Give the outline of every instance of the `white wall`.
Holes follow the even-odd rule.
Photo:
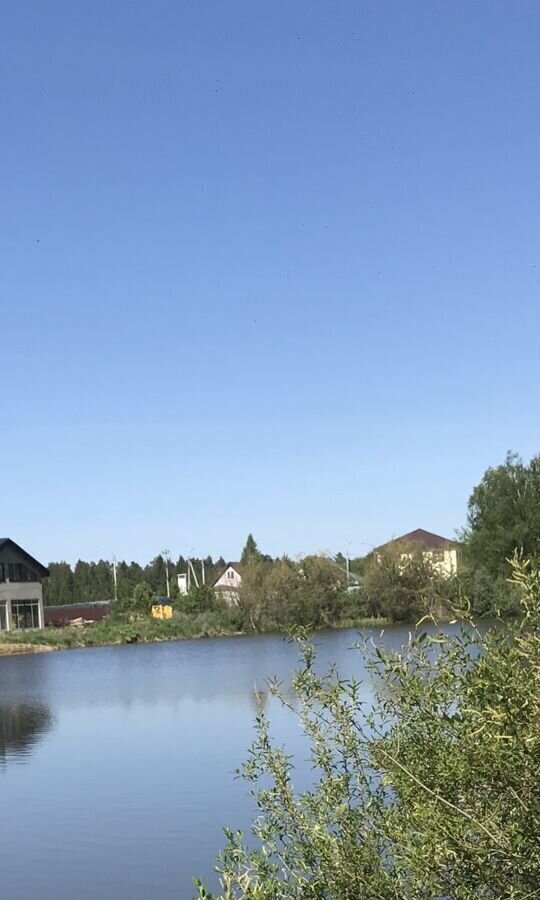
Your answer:
[[[39,600],[39,616],[40,628],[44,627],[43,603],[42,594],[42,585],[38,582],[0,582],[0,601],[7,601],[6,605],[7,621],[7,630],[11,630],[12,626],[11,607],[11,601],[32,600]]]
[[[239,600],[239,596],[238,591],[241,585],[242,577],[232,566],[228,566],[224,573],[220,577],[213,586],[222,600],[230,606],[234,606],[238,604]]]
[[[231,566],[229,566],[216,582],[214,585],[215,588],[228,588],[237,589],[240,587],[242,580],[241,575]]]
[[[442,551],[442,558],[440,558],[437,552],[426,551],[424,555],[432,562],[433,568],[445,577],[450,577],[457,573],[458,565],[458,554],[456,548],[447,548]]]
[[[434,570],[444,577],[450,577],[456,574],[458,570],[460,562],[459,548],[453,547],[449,547],[439,550],[432,550],[426,549],[422,551],[423,557],[431,563]],[[403,552],[400,557],[402,560],[411,559],[413,555],[409,552]],[[379,553],[377,556],[379,562],[381,562],[381,556]]]

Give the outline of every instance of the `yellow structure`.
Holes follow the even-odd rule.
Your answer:
[[[164,620],[167,620],[172,618],[173,609],[171,604],[164,603],[166,604],[154,604],[151,609],[151,614],[153,618]]]
[[[381,558],[381,550],[386,552],[392,548],[399,553],[399,549],[404,548],[400,555],[402,560],[411,559],[415,547],[419,547],[423,557],[430,562],[434,570],[444,577],[448,578],[456,574],[461,565],[461,547],[458,542],[427,531],[423,529],[417,529],[374,549],[379,562]]]

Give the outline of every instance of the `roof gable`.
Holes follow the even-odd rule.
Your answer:
[[[454,546],[458,546],[458,542],[419,528],[396,538],[376,548],[377,550],[381,550],[397,544],[416,543],[430,549],[434,549]]]
[[[243,575],[244,567],[241,563],[234,562],[230,562],[223,566],[217,575],[212,583],[212,587],[216,585],[227,571],[232,568],[241,579]]]
[[[36,570],[41,577],[49,577],[49,570],[15,542],[9,538],[0,538],[0,551],[5,548],[10,548],[18,553],[22,558],[26,560],[31,567]]]

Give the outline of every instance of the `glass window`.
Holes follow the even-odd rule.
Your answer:
[[[12,621],[14,629],[39,628],[39,602],[36,600],[14,600],[11,605],[12,611]]]
[[[0,601],[0,631],[7,630],[7,624],[6,605],[6,601]]]
[[[37,581],[38,578],[26,565],[22,564],[5,563],[0,565],[0,581],[20,582]]]

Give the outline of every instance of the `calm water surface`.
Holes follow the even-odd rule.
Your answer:
[[[254,811],[244,783],[234,778],[234,770],[244,759],[252,737],[257,691],[263,691],[266,677],[276,675],[287,683],[297,660],[295,647],[277,635],[251,637],[101,648],[0,658],[0,862],[1,896],[9,900],[183,900],[193,897],[192,877],[197,874],[215,885],[212,873],[215,855],[223,843],[222,825],[247,828]],[[363,676],[361,654],[350,649],[358,636],[353,630],[319,634],[316,640],[321,667],[337,661],[340,674]],[[296,719],[271,700],[266,702],[275,738],[297,753],[298,781],[309,771]],[[385,644],[400,646],[407,638],[408,628],[395,627],[385,631]],[[365,698],[370,698],[370,683],[365,679]]]

